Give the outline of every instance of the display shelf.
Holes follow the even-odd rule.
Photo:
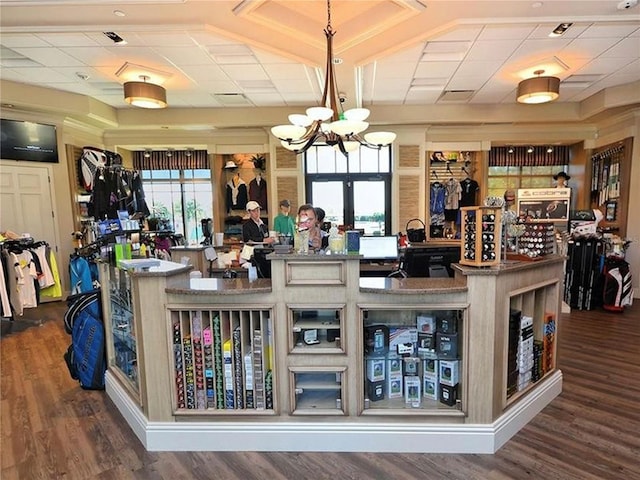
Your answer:
[[[110,271],[107,292],[108,300],[105,314],[107,341],[107,360],[109,367],[117,370],[130,393],[139,400],[138,356],[137,333],[133,315],[133,309],[131,291],[131,281],[129,273],[112,265],[103,265]]]
[[[506,396],[507,404],[511,404],[522,396],[538,382],[556,370],[556,354],[557,308],[559,292],[559,281],[552,281],[547,283],[516,291],[511,292],[509,296],[509,313]]]
[[[364,354],[363,371],[363,394],[365,410],[420,410],[424,413],[433,410],[463,410],[463,344],[465,309],[439,309],[426,306],[423,308],[389,309],[362,309]]]
[[[273,413],[273,366],[271,312],[267,310],[237,309],[170,310],[174,380],[174,409],[176,414],[195,413],[228,414],[234,412]]]
[[[313,354],[326,353],[344,353],[342,329],[343,329],[344,305],[337,305],[320,308],[294,307],[289,307],[289,352],[296,354],[309,353]]]
[[[292,415],[303,414],[344,415],[343,402],[344,395],[343,388],[343,370],[334,370],[312,371],[291,369],[291,383],[293,387],[292,410]]]
[[[489,207],[461,207],[462,217],[462,230],[461,247],[462,251],[461,256],[460,263],[464,265],[477,266],[490,266],[500,264],[502,222],[501,224],[502,213],[501,208]]]

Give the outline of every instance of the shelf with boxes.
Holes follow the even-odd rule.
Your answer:
[[[412,409],[424,411],[462,409],[462,380],[464,318],[465,309],[435,309],[426,307],[406,309],[368,309],[362,311],[364,351],[364,404],[365,412],[394,409]]]
[[[558,281],[553,281],[535,288],[510,293],[509,311],[506,396],[507,403],[511,403],[537,382],[556,369],[556,352],[557,308],[559,292]]]
[[[326,306],[315,308],[289,305],[289,352],[294,353],[345,353],[341,342],[344,313],[344,305]]]
[[[248,413],[252,414],[273,412],[272,345],[271,333],[272,329],[270,310],[218,309],[214,310],[170,310],[172,334],[172,369],[174,373],[173,400],[175,414],[200,413]]]
[[[496,265],[500,263],[502,225],[501,221],[502,215],[501,207],[462,207],[462,222],[461,243],[462,249],[460,263],[465,265],[478,266],[487,266]]]

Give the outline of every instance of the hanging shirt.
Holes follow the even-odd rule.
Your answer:
[[[248,199],[247,184],[238,176],[229,181],[226,186],[226,198],[227,212],[234,210],[245,210]]]
[[[443,184],[439,182],[433,182],[430,186],[430,215],[439,215],[444,213],[445,205],[445,188]]]
[[[11,306],[9,300],[9,293],[8,286],[5,282],[5,274],[6,256],[2,256],[0,263],[0,299],[1,313],[2,317],[12,317]]]
[[[461,196],[459,204],[460,207],[473,206],[477,205],[476,199],[476,195],[479,190],[479,184],[474,180],[470,178],[466,178],[460,182],[461,190]]]
[[[445,210],[455,210],[459,208],[459,201],[461,197],[462,188],[459,181],[451,177],[445,184]]]
[[[249,199],[258,202],[264,212],[268,211],[267,198],[267,184],[265,180],[261,176],[257,176],[249,182]]]

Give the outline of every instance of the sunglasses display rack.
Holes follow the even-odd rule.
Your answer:
[[[538,260],[547,255],[554,253],[555,239],[555,228],[552,222],[533,222],[531,223],[524,223],[524,232],[517,238],[513,247],[516,251],[507,253],[508,259],[521,260]]]
[[[461,237],[461,255],[460,264],[474,266],[492,266],[500,263],[502,225],[501,221],[502,211],[500,207],[479,207],[461,207],[462,216]]]

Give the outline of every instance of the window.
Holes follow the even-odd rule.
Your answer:
[[[142,170],[141,172],[146,199],[153,216],[168,220],[171,228],[175,233],[184,235],[187,244],[196,244],[202,241],[202,232],[201,219],[206,218],[212,218],[212,192],[211,171],[207,169],[186,169],[184,170]]]
[[[555,186],[554,175],[561,171],[567,171],[567,166],[494,166],[488,168],[488,195],[493,196],[502,197],[506,190],[517,190],[523,188],[547,188]]]
[[[571,148],[567,146],[557,146],[515,146],[493,147],[489,153],[488,182],[488,196],[502,197],[506,190],[516,190],[524,188],[547,188],[556,186],[552,176],[562,171],[567,171],[570,162]]]
[[[364,230],[365,235],[389,235],[391,230],[391,199],[391,146],[378,150],[362,147],[354,152],[350,152],[348,158],[328,145],[314,145],[305,154],[307,201],[317,207],[323,208],[326,213],[325,221]]]

